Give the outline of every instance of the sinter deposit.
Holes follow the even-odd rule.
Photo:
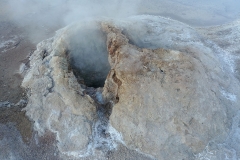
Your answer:
[[[116,21],[110,20],[92,20],[73,24],[58,31],[55,37],[41,42],[30,59],[30,68],[24,79],[22,86],[28,89],[29,102],[25,109],[27,114],[34,123],[34,129],[42,136],[47,130],[55,133],[58,142],[57,147],[62,155],[79,159],[94,156],[104,159],[108,151],[117,150],[117,145],[121,143],[129,149],[137,151],[150,159],[164,160],[169,159],[175,160],[182,159],[237,159],[240,155],[240,143],[239,128],[240,114],[239,109],[240,89],[239,82],[235,75],[239,70],[234,58],[239,51],[238,43],[229,41],[229,45],[236,50],[221,47],[225,37],[236,36],[236,34],[225,34],[235,30],[239,30],[240,26],[239,21],[233,22],[234,28],[230,30],[227,25],[214,28],[193,28],[180,22],[156,16],[135,16]]]

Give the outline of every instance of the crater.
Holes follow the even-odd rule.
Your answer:
[[[107,76],[110,70],[110,65],[108,61],[108,53],[106,45],[106,40],[107,38],[105,34],[101,31],[100,26],[92,23],[84,24],[76,28],[74,28],[74,32],[69,33],[67,42],[68,56],[69,63],[70,67],[80,83],[85,85],[88,87],[95,87],[93,88],[103,87]]]

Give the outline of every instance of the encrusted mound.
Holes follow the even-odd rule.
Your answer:
[[[168,20],[164,19],[153,21],[143,17],[143,21],[149,21],[149,23],[144,23],[139,20],[135,25],[141,24],[144,29],[141,33],[139,28],[132,32],[126,24],[122,24],[123,31],[116,28],[111,25],[103,24],[103,28],[107,34],[107,41],[111,70],[105,83],[104,89],[103,93],[106,99],[110,99],[116,103],[113,108],[110,118],[110,122],[113,127],[122,134],[124,142],[130,147],[153,156],[159,159],[190,159],[197,158],[198,154],[212,141],[220,143],[224,143],[228,135],[233,116],[237,115],[239,95],[239,86],[235,78],[229,74],[229,68],[222,69],[225,65],[221,63],[218,56],[213,49],[208,46],[201,36],[190,27],[179,23],[173,22],[169,31],[166,23],[170,24]],[[140,46],[145,46],[151,48],[156,48],[159,46],[176,49],[181,51],[162,49],[147,49],[136,47],[134,43]],[[234,85],[234,99],[229,99],[227,90],[232,90]],[[162,30],[163,39],[156,34]],[[171,42],[175,38],[175,44],[166,44],[167,41]],[[129,35],[131,44],[129,44],[129,39],[122,32]],[[145,43],[144,39],[148,39],[151,43]],[[147,36],[139,38],[139,35],[144,35],[144,32]],[[153,22],[155,27],[149,27]],[[170,37],[164,37],[169,33]],[[181,29],[184,34],[181,35]]]
[[[80,157],[92,154],[91,150],[97,142],[104,144],[96,146],[101,150],[103,145],[108,145],[117,139],[130,148],[160,160],[171,159],[187,159],[202,158],[200,154],[210,142],[218,143],[224,143],[228,141],[227,137],[231,131],[232,117],[238,117],[240,88],[237,80],[232,74],[231,69],[213,44],[206,40],[193,28],[182,23],[164,18],[152,16],[137,16],[113,22],[105,21],[101,23],[89,22],[82,24],[74,24],[59,31],[55,37],[40,43],[30,59],[31,67],[22,84],[24,88],[28,88],[29,103],[25,109],[27,114],[34,122],[34,129],[43,134],[47,129],[56,134],[59,151],[66,155]],[[104,88],[90,88],[84,85],[90,81],[89,86],[99,87],[98,82],[102,84],[106,77]],[[120,131],[121,135],[111,135]],[[105,140],[98,140],[104,136]],[[202,29],[201,34],[206,32]],[[109,64],[106,60],[108,55]],[[98,130],[102,133],[97,135]]]
[[[58,146],[61,152],[71,155],[78,155],[82,151],[84,155],[92,138],[92,132],[93,124],[96,120],[96,107],[91,97],[83,93],[84,90],[77,81],[77,79],[69,68],[69,65],[67,55],[67,47],[64,41],[65,35],[62,31],[54,38],[41,42],[37,47],[37,49],[30,58],[31,69],[25,77],[22,86],[29,89],[29,103],[25,109],[27,114],[34,122],[34,127],[39,133],[43,134],[46,130],[50,130],[51,132],[56,133],[57,139],[59,141]]]

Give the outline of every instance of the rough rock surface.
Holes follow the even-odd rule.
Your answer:
[[[128,43],[129,40],[117,29],[108,25],[103,27],[108,34],[108,39],[107,41],[111,70],[106,81],[103,94],[107,100],[112,99],[115,103],[110,118],[110,122],[113,127],[122,134],[124,142],[130,147],[151,155],[158,159],[192,159],[208,145],[209,141],[214,140],[223,143],[227,137],[232,121],[232,117],[239,108],[236,101],[239,99],[239,86],[235,78],[228,75],[228,69],[222,69],[223,66],[212,48],[208,47],[198,34],[191,28],[180,23],[171,22],[171,26],[167,28],[168,20],[159,20],[147,19],[146,17],[142,19],[151,23],[142,23],[141,28],[148,28],[138,34],[128,33],[134,36],[130,42],[133,43],[135,38],[140,46],[151,46],[150,48],[166,47],[181,50],[182,52],[173,50],[161,49],[142,49]],[[234,93],[234,99],[226,98],[222,98],[229,93],[225,90],[235,86]],[[123,25],[123,31],[128,32],[129,28]],[[149,40],[153,44],[144,43],[144,38]],[[156,36],[160,29],[163,33],[158,37]],[[144,36],[144,32],[155,36]],[[154,22],[155,28],[149,27]],[[234,101],[234,104],[229,104],[229,100]],[[171,39],[175,44],[172,48]],[[167,34],[169,38],[164,37]]]
[[[240,51],[240,45],[239,47],[240,39],[240,20],[237,20],[230,23],[222,25],[209,27],[207,28],[200,28],[198,29],[201,34],[208,39],[212,40],[215,44],[217,44],[222,53],[222,59],[223,59],[229,63],[231,68],[231,71],[234,72],[236,77],[240,80],[240,55],[239,57]]]
[[[63,42],[60,36],[55,39],[50,39],[42,42],[38,45],[36,50],[30,59],[31,63],[30,64],[31,68],[25,77],[22,84],[24,87],[29,89],[29,101],[27,106],[25,109],[27,114],[34,122],[34,128],[42,135],[47,129],[56,134],[58,145],[60,151],[70,155],[74,155],[76,150],[86,152],[87,147],[91,140],[93,123],[96,118],[96,108],[92,99],[88,95],[84,95],[83,91],[78,83],[76,78],[70,70],[69,72],[69,65],[67,61],[67,57]]]
[[[104,106],[112,106],[109,104],[103,104],[101,96],[101,88],[96,89],[85,85],[85,81],[89,80],[98,85],[98,81],[102,81],[103,77],[108,73],[109,69],[106,41],[99,25],[92,22],[81,24],[76,24],[60,30],[55,37],[44,41],[37,45],[37,49],[30,58],[30,68],[23,81],[22,86],[27,89],[29,98],[27,106],[24,110],[29,118],[34,121],[34,128],[40,135],[44,135],[50,131],[56,135],[57,145],[60,157],[64,159],[116,159],[119,157],[143,159],[151,159],[149,157],[121,145],[119,151],[114,150],[116,147],[116,140],[120,140],[120,136],[115,129],[108,125],[108,115],[110,111],[104,108]],[[92,79],[91,76],[79,73],[88,70],[90,75],[94,75]],[[85,45],[88,38],[91,47]],[[88,34],[82,32],[88,29]],[[93,39],[100,36],[98,40]],[[94,73],[99,75],[98,77]],[[93,35],[89,37],[92,33]]]
[[[239,117],[239,109],[240,89],[239,82],[235,77],[228,60],[224,59],[224,54],[214,42],[206,39],[207,29],[195,29],[177,21],[155,16],[134,16],[126,19],[115,21],[105,20],[101,26],[97,23],[87,22],[83,24],[74,24],[59,31],[54,38],[41,42],[30,59],[30,69],[23,81],[23,87],[28,88],[29,103],[25,109],[27,114],[34,122],[34,128],[41,134],[48,130],[56,134],[59,152],[67,156],[73,156],[77,158],[84,156],[94,156],[91,149],[97,149],[96,153],[102,160],[108,157],[100,152],[106,149],[108,151],[115,148],[114,140],[118,140],[126,146],[128,151],[134,150],[141,154],[135,156],[144,159],[143,153],[150,159],[207,159],[210,153],[208,149],[214,151],[216,159],[221,159],[224,154],[228,153],[236,157],[240,157],[240,146],[232,141],[237,138]],[[107,72],[108,74],[103,89],[90,88],[84,85],[90,80],[90,84],[104,80]],[[112,153],[107,155],[118,155],[117,151]],[[217,144],[229,144],[221,147]],[[109,64],[106,64],[107,55],[107,51]],[[86,33],[82,30],[87,29]]]

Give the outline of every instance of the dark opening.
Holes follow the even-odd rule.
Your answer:
[[[79,83],[84,84],[89,87],[95,87],[93,88],[103,87],[107,76],[109,71],[109,69],[107,65],[105,64],[100,64],[97,62],[93,64],[84,64],[84,65],[79,67],[77,62],[74,61],[74,59],[70,60],[72,61],[71,66],[74,74],[77,78]],[[91,62],[85,61],[85,63],[93,63]],[[98,67],[100,68],[97,68]]]
[[[95,24],[85,24],[82,26],[69,35],[68,46],[68,52],[70,66],[74,73],[80,83],[84,84],[89,87],[95,87],[93,88],[103,87],[108,74],[110,69],[110,65],[108,61],[108,53],[106,43],[106,35],[101,31],[99,26]]]

